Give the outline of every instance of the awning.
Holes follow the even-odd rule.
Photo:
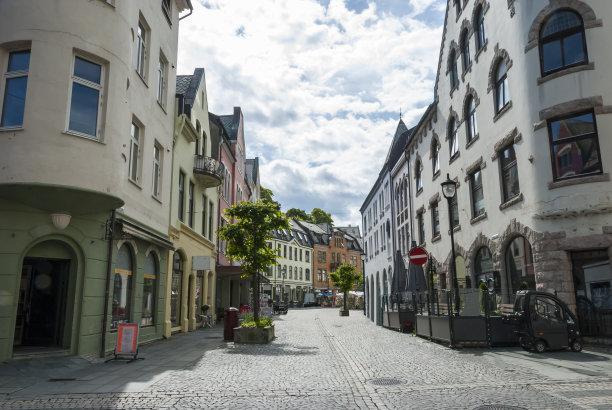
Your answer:
[[[174,248],[173,244],[167,239],[160,235],[145,228],[123,219],[117,217],[117,223],[119,223],[121,227],[121,232],[129,235],[155,243],[165,248],[173,250]]]

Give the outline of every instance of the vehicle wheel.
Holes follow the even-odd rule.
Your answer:
[[[540,339],[535,342],[535,349],[537,353],[543,353],[546,349],[546,343],[542,340]]]
[[[575,352],[579,352],[582,350],[583,346],[580,340],[574,340],[571,344],[570,346],[571,350]]]

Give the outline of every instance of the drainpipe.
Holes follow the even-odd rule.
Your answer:
[[[408,176],[408,194],[409,208],[410,222],[409,226],[410,230],[410,238],[411,244],[414,237],[413,234],[413,207],[412,200],[411,177],[411,169],[409,159],[409,155],[407,154],[408,146],[404,153],[405,158],[407,166]]]
[[[114,228],[116,217],[116,211],[112,210],[111,219],[108,236],[107,270],[105,292],[105,299],[103,315],[101,344],[100,355],[101,359],[105,357],[105,349],[107,328],[108,314],[109,301],[110,287],[112,264],[113,244]]]

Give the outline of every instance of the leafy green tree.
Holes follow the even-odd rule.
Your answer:
[[[314,208],[311,212],[310,216],[311,216],[312,223],[319,224],[323,223],[327,223],[333,226],[333,220],[330,213],[328,213],[319,208]]]
[[[274,194],[272,190],[265,188],[262,186],[260,189],[260,193],[262,202],[267,203],[276,203],[273,199]]]
[[[286,213],[287,217],[289,218],[293,218],[304,221],[309,222],[311,221],[311,217],[304,210],[296,208],[290,208]]]
[[[347,264],[343,264],[334,272],[330,274],[330,278],[333,284],[338,288],[344,293],[343,310],[348,313],[347,303],[348,297],[348,292],[354,288],[354,286],[360,284],[362,280],[362,277],[360,273],[356,271],[355,266]]]
[[[231,221],[226,225],[221,227],[218,231],[219,238],[228,244],[224,255],[233,261],[240,261],[243,271],[242,277],[251,276],[253,283],[253,310],[255,321],[259,323],[259,273],[266,270],[269,265],[276,265],[276,250],[267,247],[266,241],[272,238],[271,234],[274,229],[289,229],[289,222],[285,215],[281,213],[276,204],[259,201],[255,203],[244,201],[225,210],[225,216]]]

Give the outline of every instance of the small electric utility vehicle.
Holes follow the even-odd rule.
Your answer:
[[[523,290],[517,292],[514,307],[514,313],[504,317],[505,321],[515,325],[521,347],[541,353],[548,349],[553,350],[568,348],[575,352],[581,352],[583,345],[579,330],[577,319],[564,302],[552,294],[544,292]]]

